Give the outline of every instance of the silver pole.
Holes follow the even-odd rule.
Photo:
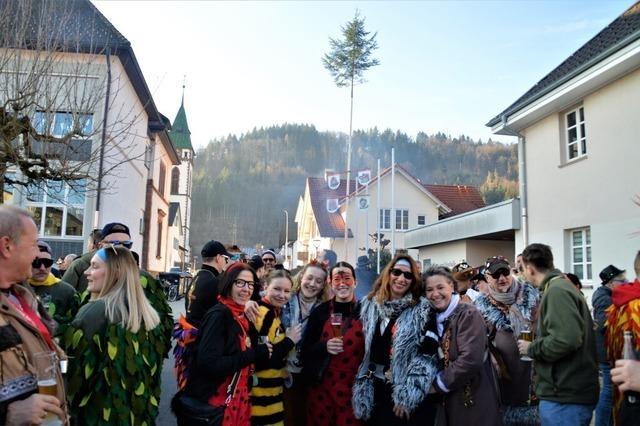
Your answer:
[[[395,210],[395,148],[392,148],[391,153],[391,163],[392,161],[391,169],[392,167],[391,174],[391,216],[390,220],[391,224],[391,256],[394,257],[396,249],[395,244],[396,213]]]
[[[285,221],[286,219],[285,228],[285,238],[284,257],[285,257],[284,262],[285,263],[289,266],[289,269],[291,269],[291,265],[287,262],[288,256],[288,212],[286,209],[282,211],[285,213]]]
[[[381,248],[380,237],[380,233],[381,223],[380,219],[381,189],[381,181],[380,183],[381,175],[381,169],[380,160],[378,157],[377,162],[377,222],[377,228],[376,230],[378,238],[377,239],[377,262],[376,266],[377,274],[380,275],[380,252]]]

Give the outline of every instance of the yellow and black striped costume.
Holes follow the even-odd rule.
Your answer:
[[[269,340],[273,346],[273,352],[268,365],[262,366],[257,365],[255,374],[257,381],[251,390],[252,420],[252,425],[283,425],[284,417],[283,394],[284,380],[287,376],[286,363],[287,356],[294,346],[293,341],[286,337],[284,329],[282,328],[279,310],[270,305],[262,299],[259,303],[259,313],[254,324],[257,334],[261,336],[268,336]]]

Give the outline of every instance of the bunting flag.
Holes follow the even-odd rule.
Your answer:
[[[336,173],[334,174],[328,174],[327,177],[327,182],[329,189],[334,190],[338,189],[340,186],[340,175]]]
[[[367,169],[365,170],[358,171],[357,177],[358,185],[363,186],[367,186],[369,183],[371,179],[371,170]]]
[[[334,213],[338,211],[339,207],[339,201],[336,197],[331,199],[327,199],[326,202],[326,207],[328,212],[330,213]]]
[[[357,197],[358,199],[358,206],[359,210],[364,211],[368,210],[370,206],[370,197],[369,195],[366,195]]]

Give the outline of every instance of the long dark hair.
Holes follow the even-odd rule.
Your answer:
[[[355,281],[356,279],[356,275],[354,267],[349,263],[344,261],[339,261],[341,262],[338,262],[330,268],[329,275],[329,281],[331,281],[333,276],[333,271],[338,268],[342,267],[347,268],[351,271]]]

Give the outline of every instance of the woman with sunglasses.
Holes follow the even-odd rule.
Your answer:
[[[285,379],[288,375],[286,368],[287,355],[299,341],[301,336],[301,324],[285,329],[281,322],[281,314],[283,306],[290,300],[293,283],[290,276],[285,270],[272,270],[266,278],[266,284],[265,295],[259,303],[258,313],[252,322],[257,335],[261,338],[271,343],[273,347],[271,356],[267,365],[257,365],[255,375],[256,380],[251,390],[252,420],[252,425],[284,425],[284,412],[283,395]]]
[[[311,313],[316,307],[330,298],[330,291],[327,282],[327,271],[323,264],[313,259],[295,276],[291,299],[283,308],[282,315],[282,323],[285,328],[301,325],[301,332],[304,333]],[[290,351],[287,362],[287,369],[289,376],[284,393],[285,403],[285,424],[289,426],[306,425],[306,409],[307,387],[301,374],[303,368],[300,354],[301,348],[298,343],[294,349]]]
[[[409,255],[399,254],[385,267],[370,293],[362,302],[360,315],[365,336],[365,352],[353,390],[354,413],[368,425],[428,425],[434,422],[437,406],[427,395],[437,371],[437,358],[419,353],[419,339],[423,323],[429,312],[427,301],[419,302],[423,292],[422,281],[415,262]]]
[[[329,278],[334,295],[332,299],[317,306],[310,314],[301,345],[302,350],[303,374],[310,383],[307,398],[307,425],[327,426],[360,425],[360,421],[355,418],[351,403],[352,386],[364,352],[364,337],[354,294],[356,283],[355,270],[348,262],[338,262],[329,270]]]
[[[160,392],[158,377],[162,369],[164,358],[162,333],[159,316],[144,295],[136,262],[128,249],[114,246],[97,250],[86,273],[91,300],[81,307],[63,338],[65,349],[70,358],[68,376],[68,397],[73,417],[78,424],[143,424],[153,424],[157,415]]]
[[[219,302],[207,311],[200,325],[189,376],[183,391],[178,392],[172,402],[172,407],[178,419],[178,425],[201,425],[221,423],[208,423],[197,417],[213,416],[212,410],[222,414],[223,419],[221,425],[226,426],[247,426],[251,424],[251,404],[249,396],[249,381],[252,374],[254,364],[264,365],[268,362],[272,348],[270,343],[254,345],[250,336],[250,324],[244,313],[244,306],[250,298],[257,283],[257,278],[252,268],[246,264],[239,262],[227,268],[220,283]]]
[[[449,426],[499,426],[503,424],[493,370],[488,349],[487,328],[482,317],[473,304],[462,303],[459,296],[455,291],[455,281],[448,267],[430,267],[424,274],[426,286],[426,297],[432,308],[424,324],[421,352],[428,355],[437,353],[439,358],[438,372],[433,383],[434,390],[443,398],[443,411],[439,414],[438,425],[442,421]]]
[[[538,406],[532,403],[535,399],[532,394],[532,360],[521,359],[517,344],[522,332],[529,332],[529,337],[532,337],[533,322],[539,299],[539,292],[528,283],[519,281],[512,275],[510,263],[503,257],[492,257],[487,260],[485,267],[485,276],[489,286],[489,294],[480,296],[475,303],[489,329],[489,337],[492,360],[496,369],[500,386],[502,403],[504,407],[504,420],[506,425],[539,425]]]

